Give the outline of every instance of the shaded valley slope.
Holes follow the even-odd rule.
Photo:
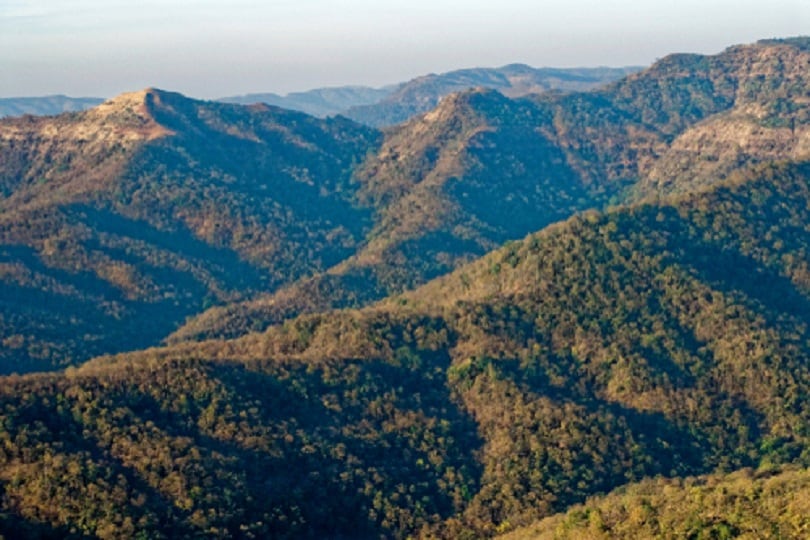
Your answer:
[[[417,290],[364,309],[303,316],[237,340],[194,343],[97,359],[65,373],[6,378],[0,399],[3,414],[3,528],[56,535],[67,532],[113,538],[121,531],[142,530],[151,535],[246,537],[393,536],[482,537],[504,532],[583,502],[589,497],[650,476],[675,477],[790,464],[806,467],[810,459],[809,282],[810,164],[760,166],[696,195],[599,213],[590,212],[508,245]],[[798,514],[780,516],[787,527]]]

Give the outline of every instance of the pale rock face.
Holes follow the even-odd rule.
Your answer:
[[[83,193],[91,193],[109,182],[126,160],[125,156],[145,142],[172,135],[172,131],[159,124],[153,116],[151,107],[160,103],[160,93],[152,89],[123,94],[86,111],[51,117],[23,117],[6,120],[0,130],[0,142],[27,149],[30,162],[44,164],[18,174],[19,187],[30,184],[39,186],[36,190],[17,189],[7,200],[0,199],[0,207],[38,206],[37,199],[47,206],[47,199],[53,195],[81,198]]]
[[[152,104],[159,105],[161,101],[160,93],[154,89],[148,88],[135,92],[122,94],[86,112],[88,119],[99,121],[103,127],[110,123],[117,127],[112,133],[121,137],[125,140],[151,140],[172,134],[172,132],[156,122],[150,111]]]
[[[124,143],[153,139],[172,134],[171,131],[159,125],[150,114],[147,102],[159,95],[149,88],[141,91],[123,94],[86,111],[69,116],[26,118],[8,120],[0,132],[0,140],[21,140],[32,137],[32,133],[42,141],[84,144]]]
[[[655,160],[639,165],[642,194],[681,192],[722,180],[742,163],[754,163],[777,160],[804,160],[810,157],[810,54],[792,47],[784,46],[756,47],[731,48],[727,58],[735,64],[736,88],[733,106],[728,111],[712,116],[688,129],[675,138]],[[767,86],[764,81],[779,81],[778,86]],[[785,105],[783,109],[774,108],[779,101]]]

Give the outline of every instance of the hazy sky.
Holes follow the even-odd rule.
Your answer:
[[[179,91],[194,97],[210,98],[252,92],[283,92],[346,84],[384,85],[427,73],[477,66],[495,66],[516,62],[540,66],[646,65],[671,52],[717,53],[730,44],[747,43],[763,38],[810,34],[810,0],[404,0],[282,0],[217,2],[208,0],[179,0],[126,2],[119,0],[0,0],[0,97],[62,93],[75,96],[109,96],[150,86]]]

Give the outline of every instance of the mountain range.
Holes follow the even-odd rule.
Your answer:
[[[125,94],[86,111],[0,120],[0,367],[6,375],[0,390],[0,534],[22,538],[329,537],[519,538],[646,537],[726,538],[745,535],[801,538],[810,526],[804,498],[810,461],[810,273],[810,38],[790,38],[732,47],[714,56],[677,54],[598,88],[536,93],[540,83],[468,89],[443,97],[432,108],[384,130],[341,116],[319,118],[271,106],[199,101],[156,88]]]
[[[514,64],[496,68],[484,68],[457,70],[442,74],[429,74],[391,88],[388,95],[372,103],[358,103],[337,113],[364,124],[376,127],[383,127],[402,123],[418,114],[427,112],[437,106],[441,99],[453,93],[476,88],[484,88],[496,90],[508,97],[517,97],[551,91],[585,91],[616,80],[641,69],[637,67],[615,68],[534,68],[521,64]]]
[[[261,103],[299,111],[315,116],[322,117],[332,116],[344,113],[352,107],[361,106],[370,106],[384,99],[392,93],[394,89],[407,83],[380,88],[375,88],[364,86],[349,86],[320,88],[301,92],[294,92],[284,95],[272,93],[255,93],[221,98],[220,101],[245,105]]]
[[[0,117],[21,116],[26,114],[42,116],[59,114],[65,112],[72,112],[84,110],[94,107],[102,103],[104,99],[95,97],[75,98],[62,95],[52,95],[54,96],[32,97],[0,98]]]
[[[505,242],[517,238],[586,209],[699,189],[727,177],[736,167],[777,159],[797,159],[810,155],[807,104],[802,97],[808,82],[805,51],[795,47],[735,47],[716,57],[677,55],[664,59],[646,71],[591,92],[509,99],[495,91],[474,90],[452,96],[430,113],[388,131],[379,151],[365,160],[356,173],[361,197],[379,208],[377,222],[358,254],[320,275],[303,280],[272,295],[211,310],[184,327],[171,338],[230,337],[280,321],[294,313],[354,305],[418,285]],[[763,89],[757,79],[771,69],[780,71],[779,82]],[[776,110],[773,102],[791,102],[790,107]]]
[[[302,112],[319,117],[342,115],[368,125],[378,127],[399,123],[433,108],[441,98],[455,92],[476,88],[496,89],[512,97],[553,90],[585,90],[620,78],[641,68],[637,67],[615,68],[534,68],[524,65],[517,64],[496,68],[475,68],[422,76],[408,81],[377,88],[362,86],[327,87],[281,95],[273,93],[259,93],[219,98],[219,102],[249,105],[261,103]],[[28,114],[41,116],[84,110],[104,102],[102,98],[72,98],[61,96],[14,98],[0,98],[0,118]]]

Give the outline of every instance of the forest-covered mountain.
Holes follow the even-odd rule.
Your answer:
[[[793,467],[781,468],[764,467],[757,470],[746,469],[726,475],[718,474],[682,479],[658,478],[621,488],[608,496],[591,498],[585,505],[579,505],[562,515],[557,515],[499,537],[503,540],[575,540],[584,538],[633,540],[641,538],[805,538],[810,527],[810,471]]]
[[[240,335],[265,328],[297,314],[364,304],[424,283],[502,244],[588,208],[691,189],[721,179],[738,166],[774,159],[796,159],[809,155],[806,50],[795,41],[732,48],[714,57],[679,55],[665,59],[650,68],[597,91],[510,99],[493,90],[473,90],[449,96],[434,110],[384,133],[338,118],[322,120],[264,105],[250,107],[192,100],[177,94],[152,89],[122,96],[89,111],[48,118],[12,118],[0,122],[0,242],[2,257],[2,370],[7,373],[76,363],[96,355],[154,345],[177,329],[171,341]],[[179,328],[186,318],[218,305]]]
[[[807,256],[810,240],[810,164],[761,166],[699,194],[576,217],[505,247],[415,291],[362,310],[309,315],[237,340],[188,344],[98,359],[62,373],[6,378],[0,391],[3,493],[0,529],[25,536],[182,537],[485,537],[533,523],[607,491],[654,476],[665,478],[712,474],[738,492],[727,472],[751,467],[759,478],[810,464],[810,393]],[[640,499],[633,515],[639,529],[691,518],[691,498]],[[799,505],[760,517],[788,534],[806,517]],[[733,530],[757,515],[683,523],[687,531]],[[581,513],[559,518],[570,527],[582,526]],[[627,524],[604,515],[604,532]],[[592,501],[594,521],[607,506]],[[787,479],[802,486],[802,473]]]
[[[585,209],[693,190],[725,178],[739,166],[778,159],[810,158],[809,54],[800,40],[731,48],[718,56],[676,55],[662,60],[647,70],[594,92],[511,100],[494,91],[473,90],[447,98],[436,110],[387,132],[380,150],[362,163],[355,174],[362,186],[359,195],[381,208],[369,238],[355,256],[320,275],[303,280],[272,295],[213,309],[188,323],[171,340],[234,336],[275,323],[296,313],[358,304],[418,285],[510,239],[515,239]]]
[[[90,110],[47,118],[23,117],[0,121],[0,359],[4,373],[69,366],[61,371],[4,376],[0,381],[0,535],[12,538],[340,538],[633,537],[678,535],[711,539],[746,535],[802,538],[808,525],[805,499],[810,453],[810,39],[794,38],[733,47],[716,56],[676,55],[598,90],[511,98],[486,88],[449,95],[432,111],[382,132],[343,118],[321,119],[277,108],[205,102],[154,89],[124,95]]]
[[[157,343],[188,316],[212,304],[236,300],[332,266],[353,253],[370,219],[370,211],[355,206],[349,189],[352,167],[379,143],[378,133],[343,119],[321,120],[298,113],[264,106],[246,107],[190,100],[178,94],[151,89],[121,96],[89,111],[53,117],[6,119],[0,125],[0,286],[1,372],[24,371],[74,363],[101,353],[139,348]]]

